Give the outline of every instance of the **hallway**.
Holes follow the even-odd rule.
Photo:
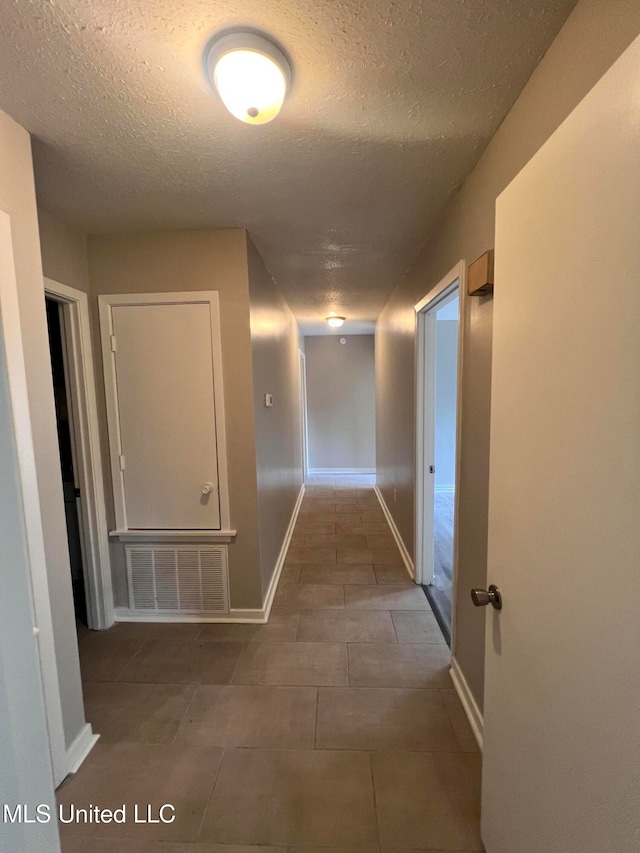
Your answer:
[[[82,633],[80,648],[87,717],[102,738],[81,768],[57,792],[63,806],[114,808],[126,804],[175,805],[177,819],[171,824],[62,826],[63,848],[66,853],[152,850],[195,853],[254,845],[275,848],[336,848],[482,851],[479,835],[480,754],[448,674],[449,652],[422,590],[409,579],[372,487],[360,479],[343,486],[334,480],[316,478],[308,485],[268,625],[119,624],[106,633]]]

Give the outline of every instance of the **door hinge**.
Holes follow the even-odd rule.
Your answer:
[[[119,460],[120,470],[123,471],[125,470],[125,458],[123,454],[119,454]]]
[[[116,351],[116,339],[115,335],[111,335],[110,338],[111,351],[115,353]]]
[[[430,465],[429,468],[429,473],[434,474],[435,472],[435,467],[434,465]]]

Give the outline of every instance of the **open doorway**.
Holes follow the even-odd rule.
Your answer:
[[[91,341],[88,299],[85,293],[45,278],[45,299],[62,479],[76,622],[91,629],[109,628],[114,623],[114,612],[99,433]]]
[[[453,626],[457,532],[456,528],[457,510],[456,488],[458,472],[459,401],[461,289],[460,284],[462,271],[459,265],[416,306],[418,351],[417,378],[417,451],[416,580],[422,584],[445,637],[450,646]]]
[[[305,354],[300,348],[299,353],[299,390],[300,412],[301,443],[302,469],[303,483],[308,473],[308,438],[307,415],[307,395],[306,372],[306,361]]]
[[[69,387],[68,362],[62,305],[51,297],[46,296],[46,312],[52,370],[52,374],[59,450],[64,499],[64,504],[72,581],[75,616],[78,626],[88,627],[87,608],[87,591],[85,587],[83,545],[81,531],[82,521],[80,500],[81,492],[77,473],[78,469],[71,397]]]

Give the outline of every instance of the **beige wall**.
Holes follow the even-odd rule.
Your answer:
[[[262,592],[266,595],[303,480],[302,469],[299,395],[299,329],[291,312],[253,243],[247,239],[248,260],[256,456],[258,496]],[[273,407],[265,407],[265,393],[273,394]]]
[[[85,724],[82,696],[61,478],[45,309],[42,271],[30,139],[28,133],[5,114],[0,111],[0,209],[10,216],[18,290],[28,390],[47,565],[47,570],[66,745],[70,745]]]
[[[309,336],[305,338],[309,452],[309,469],[376,469],[375,438],[375,344],[373,335],[328,335],[324,336]],[[347,337],[346,345],[340,345],[340,337]]]
[[[44,276],[65,285],[87,293],[89,289],[87,257],[87,240],[83,232],[66,224],[42,208],[38,206],[38,221],[43,270]]]
[[[248,276],[245,231],[238,229],[225,230],[153,232],[88,237],[90,300],[92,306],[94,342],[96,353],[100,418],[103,425],[103,457],[110,530],[114,525],[113,508],[104,405],[104,394],[97,308],[97,294],[214,290],[219,292],[220,303],[231,522],[238,531],[237,537],[229,546],[229,561],[231,604],[233,608],[262,608],[262,583],[260,572],[255,451],[254,405],[251,376],[252,371]],[[112,561],[116,606],[128,606],[123,546],[115,543],[112,547]]]
[[[377,424],[378,482],[407,547],[413,553],[414,529],[414,305],[462,258],[469,263],[494,244],[495,199],[630,43],[640,30],[640,4],[635,0],[580,0],[466,182],[449,204],[430,239],[381,314],[376,334]],[[480,707],[483,702],[485,612],[472,607],[468,594],[471,586],[486,586],[486,567],[491,368],[492,297],[471,298],[463,327],[465,354],[462,403],[462,446],[460,496],[460,543],[455,656]],[[398,489],[396,504],[391,501],[393,487]]]

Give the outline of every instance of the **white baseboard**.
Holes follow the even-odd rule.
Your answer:
[[[99,734],[94,734],[90,724],[86,723],[81,730],[75,739],[66,751],[68,773],[76,773],[83,762],[99,738]]]
[[[483,716],[476,702],[465,678],[455,658],[452,656],[451,663],[450,673],[454,686],[462,704],[480,749],[483,750]]]
[[[229,623],[252,624],[264,624],[268,620],[274,597],[298,516],[305,491],[303,484],[299,492],[268,589],[264,600],[263,607],[259,609],[237,609],[231,608],[228,614],[213,615],[205,614],[162,614],[157,611],[138,611],[128,608],[117,608],[115,612],[116,622],[181,623],[201,623],[224,624]]]
[[[375,468],[311,468],[306,472],[310,476],[335,475],[369,475],[377,473]]]
[[[398,547],[406,568],[411,578],[415,580],[415,569],[413,561],[404,543],[393,518],[387,506],[383,496],[377,484],[374,490],[391,531]]]
[[[263,609],[230,609],[228,614],[213,615],[205,614],[163,614],[156,611],[144,611],[127,608],[115,608],[115,622],[180,623],[256,623],[262,623],[266,621]]]
[[[268,620],[280,577],[297,520],[305,491],[304,483],[300,489],[296,503],[294,507],[280,552],[263,604],[263,611],[266,621]]]

